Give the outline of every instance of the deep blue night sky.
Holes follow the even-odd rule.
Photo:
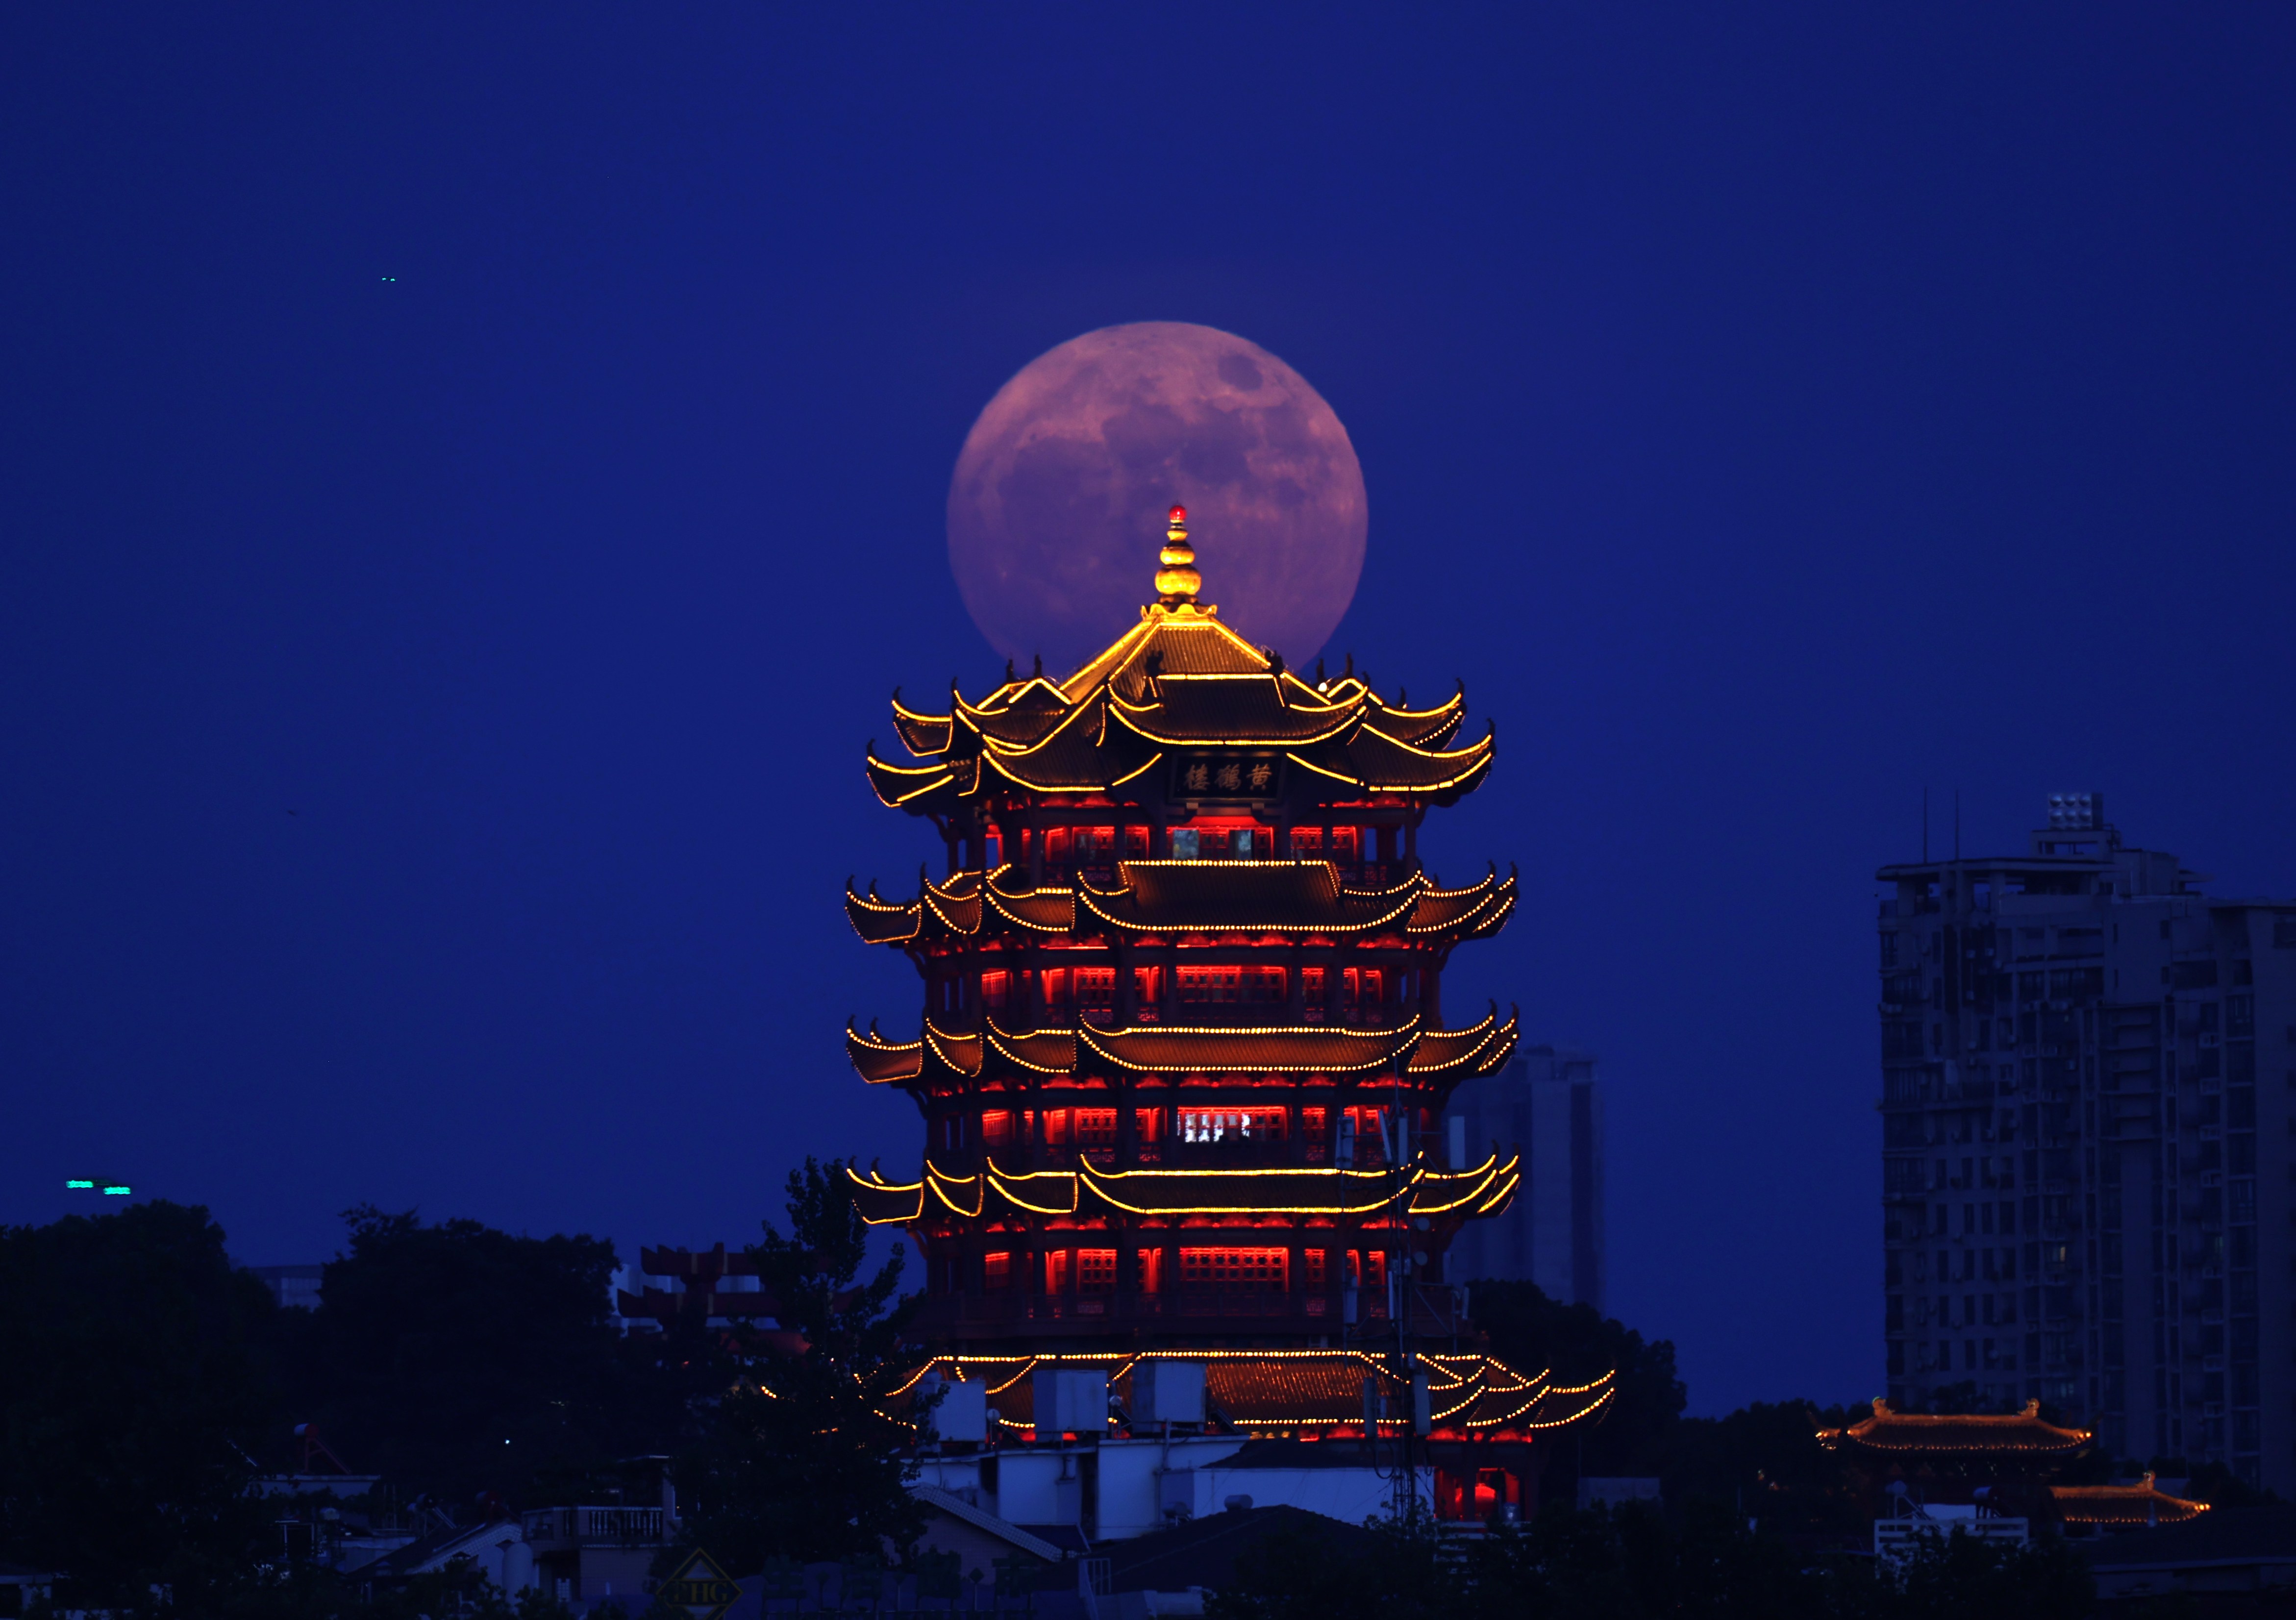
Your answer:
[[[1371,492],[1364,587],[1331,649],[1426,698],[1461,676],[1502,744],[1497,774],[1422,843],[1447,879],[1519,860],[1526,901],[1502,939],[1460,953],[1446,999],[1520,1001],[1532,1035],[1593,1046],[1607,1063],[1611,1310],[1677,1347],[1698,1411],[1791,1395],[1858,1399],[1881,1383],[1874,868],[1918,854],[1925,785],[1941,849],[1959,787],[1967,847],[2019,847],[2050,790],[2097,787],[2133,841],[2179,850],[2226,894],[2296,894],[2296,564],[2292,564],[2296,14],[2281,8],[13,8],[0,23],[0,1091],[7,1107],[0,1220],[49,1219],[78,1173],[212,1207],[250,1263],[324,1258],[355,1201],[644,1242],[743,1241],[805,1151],[914,1160],[909,1105],[863,1092],[838,1043],[846,1016],[914,1021],[914,975],[852,938],[837,902],[847,872],[907,884],[931,837],[874,803],[858,765],[891,690],[978,689],[1003,669],[960,606],[944,550],[947,479],[972,418],[1013,370],[1062,339],[1122,320],[1195,320],[1244,334],[1299,368],[1348,423]]]

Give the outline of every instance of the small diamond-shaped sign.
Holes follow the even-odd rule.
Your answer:
[[[703,1550],[696,1548],[661,1584],[656,1596],[666,1605],[686,1610],[696,1620],[718,1620],[740,1596],[740,1589]]]

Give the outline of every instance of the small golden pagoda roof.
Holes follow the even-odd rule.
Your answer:
[[[2094,1432],[2055,1427],[2040,1418],[2038,1401],[2029,1402],[2021,1411],[2013,1414],[1938,1414],[1898,1412],[1877,1396],[1871,1416],[1845,1429],[1819,1430],[1818,1440],[1831,1450],[1845,1444],[1891,1454],[1965,1454],[1990,1452],[2036,1455],[2070,1453],[2091,1443]]]
[[[1166,1359],[1204,1363],[1207,1403],[1228,1425],[1263,1435],[1361,1431],[1365,1379],[1378,1386],[1387,1410],[1406,1410],[1411,1381],[1386,1357],[1349,1348],[1283,1351],[1215,1350],[999,1356],[939,1356],[920,1366],[895,1395],[904,1395],[926,1376],[984,1383],[1003,1428],[1016,1434],[1034,1424],[1032,1371],[1073,1370],[1105,1371],[1113,1397],[1130,1409],[1132,1373],[1146,1361]],[[1416,1360],[1430,1379],[1431,1439],[1526,1442],[1599,1416],[1616,1397],[1614,1372],[1579,1385],[1562,1385],[1547,1370],[1527,1376],[1488,1355],[1421,1354]]]
[[[1009,1031],[989,1019],[980,1031],[944,1031],[928,1020],[916,1042],[898,1042],[847,1028],[847,1049],[857,1072],[871,1084],[963,1083],[998,1074],[1066,1075],[1084,1071],[1176,1074],[1320,1074],[1338,1076],[1374,1075],[1403,1062],[1406,1074],[1416,1076],[1488,1075],[1503,1067],[1519,1038],[1519,1017],[1501,1022],[1495,1012],[1460,1030],[1427,1030],[1416,1017],[1390,1030],[1312,1025],[1275,1027],[1137,1025],[1119,1028],[1091,1025],[1026,1032]]]
[[[1272,1214],[1360,1217],[1385,1214],[1466,1216],[1496,1214],[1506,1207],[1521,1182],[1520,1154],[1503,1159],[1495,1152],[1478,1166],[1458,1172],[1437,1169],[1423,1158],[1396,1171],[1322,1167],[1235,1170],[1150,1169],[1104,1171],[1084,1160],[1073,1170],[1006,1172],[991,1160],[981,1173],[955,1176],[928,1160],[915,1182],[890,1182],[873,1170],[866,1177],[851,1170],[856,1207],[869,1224],[905,1225],[943,1214],[975,1220],[988,1214],[1209,1215]]]
[[[2158,1490],[2153,1474],[2148,1470],[2136,1485],[2051,1485],[2051,1494],[2066,1525],[2113,1529],[2141,1527],[2185,1522],[2210,1510],[2208,1503],[2179,1498]]]
[[[1460,889],[1445,889],[1422,872],[1384,888],[1347,888],[1327,861],[1122,861],[1115,888],[1030,886],[1014,864],[922,884],[918,899],[899,903],[847,890],[848,916],[859,937],[872,944],[905,944],[936,934],[967,937],[986,932],[1052,936],[1105,930],[1121,934],[1367,935],[1391,929],[1415,938],[1447,936],[1456,941],[1489,937],[1504,926],[1516,904],[1517,879],[1496,874]]]

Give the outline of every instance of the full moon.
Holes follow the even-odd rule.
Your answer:
[[[1142,322],[1106,328],[1069,340],[1031,362],[1001,389],[974,423],[958,459],[947,504],[951,565],[970,615],[992,645],[1024,667],[1041,653],[1047,675],[1062,675],[1118,638],[1150,600],[1166,510],[1185,504],[1206,601],[1218,605],[1221,621],[1253,644],[1275,648],[1300,666],[1323,648],[1347,609],[1361,576],[1367,533],[1366,497],[1359,463],[1345,430],[1327,403],[1287,364],[1243,339],[1204,325]]]

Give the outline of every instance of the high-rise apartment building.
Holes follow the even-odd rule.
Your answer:
[[[2095,794],[2056,795],[2025,856],[1926,861],[1882,868],[1880,942],[1886,1366],[1892,1401],[1920,1403],[1939,1387],[1967,1382],[2002,1403],[2038,1397],[2123,1454],[2223,1461],[2250,1482],[2296,1492],[2296,1323],[2292,1323],[2292,1186],[2296,1154],[2296,901],[2219,900],[2176,856],[2125,847]]]
[[[1603,1109],[1593,1052],[1539,1044],[1521,1048],[1499,1072],[1464,1081],[1453,1094],[1443,1120],[1447,1149],[1453,1166],[1474,1164],[1495,1142],[1522,1152],[1523,1182],[1513,1204],[1501,1214],[1464,1228],[1450,1248],[1450,1272],[1460,1279],[1528,1280],[1557,1300],[1603,1307]]]

